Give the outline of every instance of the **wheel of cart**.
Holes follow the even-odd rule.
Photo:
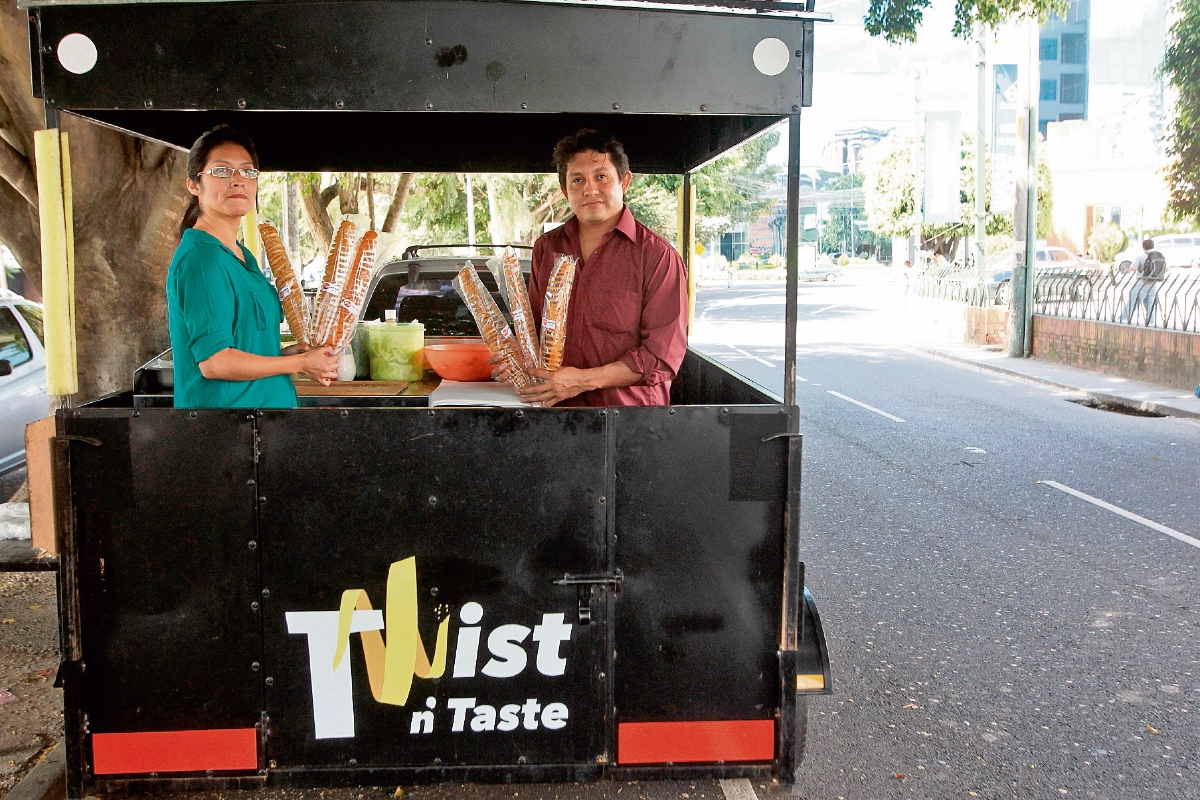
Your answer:
[[[68,113],[185,150],[201,132],[227,121],[254,138],[266,171],[543,172],[556,139],[587,125],[623,139],[637,171],[683,175],[684,261],[692,254],[691,171],[780,122],[788,125],[786,361],[782,399],[692,350],[673,385],[670,407],[545,409],[431,408],[426,398],[322,397],[319,405],[283,410],[174,409],[157,359],[128,392],[58,413],[54,452],[69,797],[133,788],[406,784],[424,781],[549,781],[607,777],[772,776],[790,784],[804,752],[808,696],[832,688],[823,630],[804,576],[799,531],[802,444],[795,388],[800,113],[812,94],[813,2],[476,2],[465,0],[161,3],[50,0],[29,3],[33,90],[46,103],[48,128]],[[380,270],[370,291],[386,293],[420,276],[422,253],[413,251],[402,268]],[[606,46],[578,58],[572,48],[580,30]]]

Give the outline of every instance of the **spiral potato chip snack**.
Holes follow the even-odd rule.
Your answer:
[[[328,342],[321,342],[340,350],[349,344],[354,335],[360,309],[371,275],[375,260],[377,235],[374,231],[366,231],[360,241],[355,255],[353,267],[347,280],[340,300],[335,312],[336,316]]]
[[[271,222],[264,222],[258,226],[265,253],[273,275],[285,318],[291,331],[297,342],[308,345],[309,325],[308,316],[303,297],[301,285],[295,274],[278,232]]]
[[[516,339],[526,363],[532,368],[543,368],[542,360],[537,332],[525,281],[517,254],[512,248],[508,246],[503,253],[501,274],[506,290],[503,294],[507,299]]]
[[[352,258],[355,253],[354,224],[347,220],[343,220],[331,244],[324,277],[317,299],[316,310],[311,321],[310,343],[319,344],[326,342],[331,333],[336,317],[336,311],[341,298],[342,288],[348,275]]]
[[[470,311],[485,341],[493,354],[502,356],[508,366],[513,384],[517,389],[528,388],[532,383],[524,364],[520,349],[511,330],[490,293],[480,279],[473,265],[468,261],[452,283]]]
[[[557,371],[562,365],[566,336],[566,321],[571,291],[578,261],[574,256],[558,255],[556,259],[548,281],[543,309],[541,340],[541,358],[546,370]]]

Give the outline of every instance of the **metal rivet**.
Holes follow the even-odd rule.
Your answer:
[[[435,586],[430,589],[431,596],[437,596],[437,595],[439,591],[438,587]]]
[[[720,413],[724,415],[729,413],[729,409],[727,408],[722,408]]]
[[[432,110],[433,108],[433,103],[431,102],[427,102],[426,105],[426,109],[428,110]]]
[[[437,497],[431,495],[428,499],[428,501],[429,505],[434,506],[437,504]]]
[[[430,409],[428,413],[430,417],[435,415],[435,411],[432,409]]]
[[[237,102],[237,106],[241,109],[245,109],[247,104],[245,99],[239,99]]]
[[[49,54],[53,52],[53,46],[51,45],[45,45],[43,49],[45,53]]]
[[[259,662],[252,662],[251,667],[252,671],[257,671],[259,670],[261,666]]]
[[[600,672],[598,676],[600,680],[604,680],[606,678],[606,674],[604,672]]]
[[[273,759],[269,761],[269,767],[273,769],[277,767],[277,761]]]
[[[520,756],[518,759],[518,764],[526,764],[528,759],[524,756]]]
[[[78,418],[82,416],[82,415],[80,411],[74,411],[73,413],[73,417]]]
[[[340,413],[340,416],[344,417],[348,417],[348,410],[343,409]]]
[[[262,418],[264,415],[264,411],[260,410],[256,412],[258,418]]]
[[[132,413],[132,417],[137,418],[141,417],[140,416],[140,411],[133,411]]]
[[[196,419],[197,417],[197,412],[193,411],[189,412],[189,418],[192,419]]]
[[[601,410],[600,412],[601,416],[606,416],[607,414],[607,410]]]
[[[704,104],[703,103],[700,107],[700,111],[703,112],[707,112],[708,110],[708,106]]]
[[[213,773],[214,772],[210,769],[209,769],[205,771],[206,777],[212,777]]]
[[[344,101],[339,99],[339,100],[335,101],[335,107],[339,109],[343,109],[345,105]]]
[[[528,104],[526,103],[521,103],[520,106],[521,109],[524,110],[528,108]]]
[[[426,38],[425,43],[430,46],[433,44],[433,40],[430,38]]]
[[[348,762],[350,766],[356,766],[357,762],[356,758],[351,758]]]
[[[258,499],[260,503],[266,503],[268,499],[264,496],[260,496]]]
[[[800,106],[794,104],[792,107],[792,112],[797,114],[800,110]]]
[[[675,408],[674,410],[673,408],[668,410],[669,415],[671,415],[675,414]]]
[[[250,415],[249,413],[246,417],[247,420],[252,420],[254,419],[254,415],[252,412]]]
[[[523,410],[518,410],[515,412],[517,417],[522,417],[523,415]]]
[[[613,110],[620,110],[620,105],[617,103],[613,103],[612,106]]]
[[[433,764],[436,765],[441,765],[442,761],[439,757],[435,757],[433,760]]]
[[[248,479],[247,484],[249,486],[253,486],[255,485],[255,481],[252,477],[251,479]]]
[[[146,99],[144,102],[144,106],[147,108],[152,108],[153,106],[153,101],[150,99]]]
[[[272,686],[274,682],[273,677],[268,676],[269,677],[266,677],[264,682],[268,686]]]
[[[257,546],[257,545],[256,541],[252,540],[248,542],[248,548],[251,550],[255,550]]]
[[[269,589],[265,588],[261,590],[261,594],[264,598],[268,598],[270,596],[270,592]]]
[[[256,601],[251,602],[251,607],[252,611],[258,611],[260,607],[260,604]]]
[[[798,58],[802,58],[802,51],[800,50],[796,50],[794,55]]]
[[[598,499],[600,504],[605,504],[606,502],[606,497],[602,496]]]

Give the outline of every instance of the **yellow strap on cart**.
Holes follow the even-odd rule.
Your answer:
[[[57,129],[44,129],[34,133],[36,171],[39,196],[39,214],[41,239],[42,293],[43,297],[47,390],[51,396],[68,396],[78,393],[78,376],[75,331],[73,222],[68,136]]]

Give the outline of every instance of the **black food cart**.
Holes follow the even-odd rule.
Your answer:
[[[804,749],[808,695],[831,690],[826,647],[799,553],[801,445],[794,394],[800,112],[812,93],[813,4],[428,0],[316,0],[301,2],[29,2],[33,87],[53,128],[59,114],[72,114],[183,149],[212,125],[228,121],[255,138],[264,169],[294,171],[546,171],[554,141],[586,124],[622,138],[637,171],[684,174],[782,121],[789,125],[786,397],[778,398],[690,350],[666,407],[555,409],[430,408],[417,397],[391,408],[347,396],[292,410],[187,410],[134,402],[133,391],[58,412],[55,469],[69,797],[130,788],[572,780],[608,777],[769,776],[791,783]]]

